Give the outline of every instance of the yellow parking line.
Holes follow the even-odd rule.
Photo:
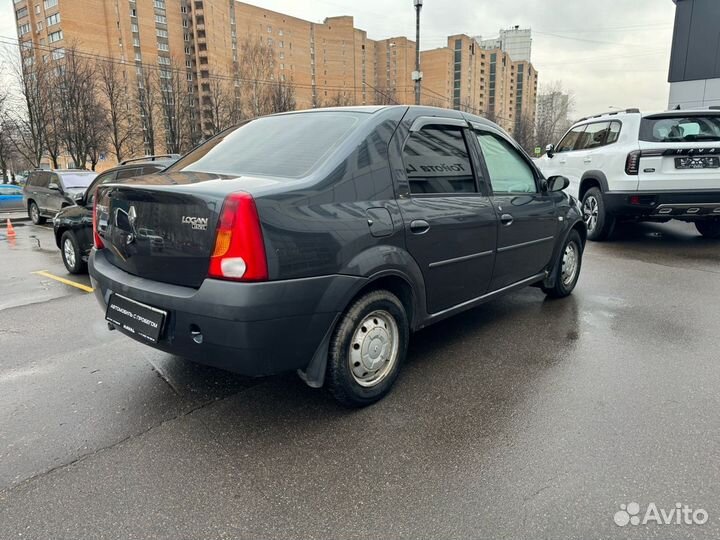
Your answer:
[[[91,287],[87,286],[83,284],[72,281],[59,276],[54,275],[46,271],[37,271],[32,274],[37,274],[57,281],[67,285],[75,287],[89,293],[95,290]]]

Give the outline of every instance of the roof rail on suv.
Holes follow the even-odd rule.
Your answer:
[[[156,161],[160,159],[176,159],[181,156],[178,154],[163,154],[159,155],[144,156],[137,158],[126,159],[119,163],[119,165],[125,165],[132,162],[143,161]]]
[[[612,116],[617,115],[621,113],[632,114],[640,114],[640,110],[637,108],[627,108],[629,109],[622,110],[612,111],[589,116],[581,118],[576,122],[582,122],[592,118],[599,118],[605,116]]]

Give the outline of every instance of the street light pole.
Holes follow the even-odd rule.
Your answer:
[[[424,0],[414,0],[414,4],[416,12],[416,69],[412,75],[415,85],[415,104],[420,106],[421,94],[421,87],[422,73],[420,70],[420,14]]]

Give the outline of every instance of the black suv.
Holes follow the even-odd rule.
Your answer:
[[[30,172],[23,190],[24,204],[31,219],[34,224],[43,224],[47,218],[53,218],[62,208],[75,205],[77,201],[81,199],[86,189],[98,174],[91,171],[69,169],[52,171],[36,170]]]
[[[571,294],[579,275],[587,231],[577,202],[562,191],[569,182],[562,176],[545,179],[520,147],[498,126],[481,118],[457,111],[425,107],[392,106],[311,110],[258,118],[219,134],[159,174],[102,187],[96,199],[94,245],[90,260],[90,276],[110,327],[158,349],[243,374],[258,376],[296,369],[311,387],[326,384],[339,401],[349,406],[365,406],[383,397],[393,385],[406,353],[410,333],[516,289],[534,284],[554,298]]]
[[[84,192],[76,199],[77,205],[64,207],[53,219],[56,243],[61,252],[66,269],[73,274],[83,273],[87,271],[87,260],[93,244],[92,229],[92,211],[95,194],[99,186],[133,177],[159,172],[175,161],[180,156],[167,154],[169,155],[147,156],[123,161],[119,166],[105,171],[98,175]]]

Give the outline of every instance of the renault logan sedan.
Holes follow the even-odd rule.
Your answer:
[[[457,111],[422,107],[392,106],[311,110],[258,118],[223,132],[185,156],[162,173],[103,186],[97,196],[94,215],[94,249],[90,258],[90,276],[110,327],[155,348],[238,373],[259,376],[295,369],[311,387],[325,386],[346,406],[363,406],[375,402],[390,390],[404,361],[410,333],[524,286],[537,286],[553,297],[569,296],[577,283],[587,231],[576,201],[562,191],[569,183],[563,176],[544,179],[528,157],[502,129],[484,119]]]

